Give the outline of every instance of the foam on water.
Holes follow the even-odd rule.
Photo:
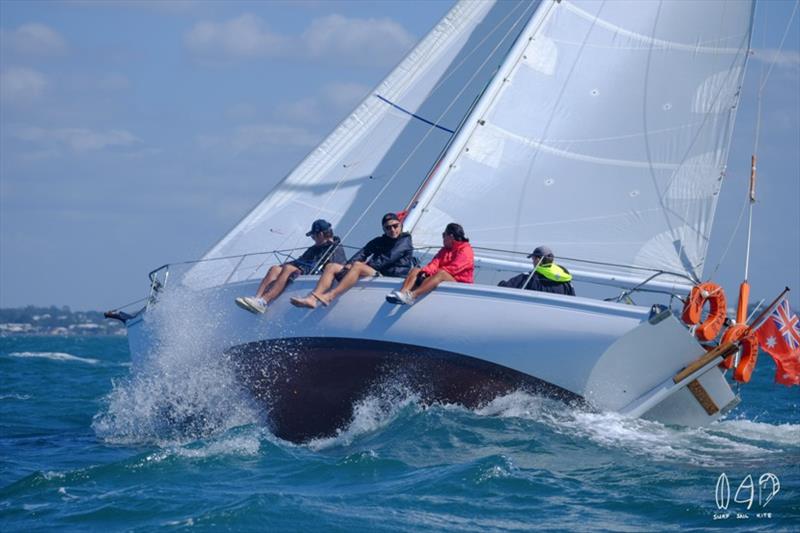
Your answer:
[[[147,315],[153,327],[156,347],[152,356],[141,363],[132,377],[114,383],[113,389],[106,399],[106,409],[95,417],[93,426],[97,434],[110,442],[131,444],[154,443],[160,446],[172,446],[223,432],[231,428],[254,423],[259,419],[220,352],[212,347],[222,325],[219,319],[196,293],[174,290],[163,294],[157,305],[150,308]]]
[[[419,403],[419,397],[400,383],[384,383],[374,388],[374,392],[368,395],[354,405],[352,421],[343,428],[339,428],[336,436],[314,439],[306,445],[314,451],[340,446],[349,446],[359,437],[379,430],[391,424],[402,410]]]
[[[775,425],[743,419],[734,419],[732,420],[724,420],[710,427],[711,431],[717,432],[729,436],[758,442],[762,442],[781,445],[792,445],[796,446],[800,445],[800,424],[792,424],[788,423]]]
[[[0,396],[0,400],[7,400],[11,399],[16,400],[22,400],[22,401],[31,399],[31,395],[15,394],[3,394],[1,395]]]
[[[647,456],[656,460],[687,462],[703,466],[716,466],[729,460],[731,455],[746,459],[762,458],[766,455],[781,453],[781,449],[768,449],[765,445],[783,444],[796,446],[800,441],[800,426],[791,424],[775,425],[739,420],[716,422],[706,427],[694,428],[667,426],[655,421],[627,418],[615,412],[596,412],[565,406],[559,402],[517,391],[495,399],[484,407],[475,411],[477,415],[521,418],[541,423],[555,432],[588,441],[605,448],[622,450],[627,453]],[[720,454],[721,449],[725,451],[725,455]]]
[[[100,363],[98,359],[79,357],[68,353],[58,352],[29,352],[12,352],[8,354],[9,357],[28,358],[36,358],[47,359],[57,361],[63,361],[80,362],[94,365]]]
[[[259,431],[252,431],[244,434],[218,436],[206,441],[195,442],[188,445],[174,445],[147,455],[136,467],[139,467],[177,457],[192,459],[201,459],[230,456],[255,456],[260,454],[262,435]]]

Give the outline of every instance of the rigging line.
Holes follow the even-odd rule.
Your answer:
[[[751,13],[751,20],[749,30],[748,52],[745,57],[742,69],[743,71],[738,93],[736,97],[737,99],[736,106],[729,110],[729,121],[733,124],[740,103],[742,90],[744,73],[749,63],[750,54],[749,52],[752,48],[752,41],[756,18],[756,5],[754,2]],[[744,213],[747,207],[747,199],[743,204],[735,227],[728,242],[724,251],[711,276],[713,278],[719,269],[731,247],[734,239],[739,230]],[[728,151],[732,142],[734,132],[734,128],[730,127],[728,135],[727,143]],[[763,64],[762,66],[762,75],[763,73]]]
[[[786,27],[779,46],[777,52],[773,55],[773,59],[770,64],[770,67],[764,79],[762,84],[759,89],[759,93],[763,90],[774,66],[777,62],[777,58],[782,50],[791,25],[797,12],[798,8],[800,4],[800,0],[796,0],[793,10]]]
[[[766,67],[764,62],[761,62],[761,68],[759,84],[759,88],[756,94],[756,120],[754,136],[754,141],[752,154],[755,155],[758,153],[758,146],[760,141],[762,101],[762,91],[765,84],[764,81],[766,78]],[[767,22],[767,17],[765,12],[763,22],[762,41],[761,46],[762,50],[766,48]],[[773,58],[773,60],[777,58],[778,52],[776,52]]]
[[[414,147],[406,158],[389,178],[384,186],[369,205],[356,220],[347,232],[342,236],[341,241],[345,240],[362,220],[366,213],[383,193],[418,150],[425,142],[433,131],[429,129],[422,138]],[[469,57],[473,55],[513,14],[524,4],[520,2],[493,27],[488,34],[475,45],[465,58],[435,85],[431,93],[437,89],[459,69]],[[436,122],[441,121],[483,67],[494,54],[499,46],[499,43],[474,73],[470,79],[453,99],[440,115]],[[344,179],[349,175],[350,170],[341,178],[332,192],[328,197],[323,206],[328,204]],[[500,43],[504,42],[517,23],[515,23],[509,31],[500,39]]]
[[[735,111],[738,107],[744,73],[748,58],[752,36],[752,19],[745,35],[747,39],[737,50],[744,50],[744,60],[738,80],[739,86],[735,98],[734,105],[729,108],[728,115],[728,137],[725,147],[725,152],[729,151],[733,133],[732,123],[735,116]],[[663,196],[672,186],[678,177],[676,173],[666,185],[662,194],[658,189],[655,174],[651,170],[650,174],[659,198],[659,202],[665,210],[665,219],[670,230],[680,243],[678,254],[683,254],[685,249],[683,240],[677,238],[676,231],[667,215],[668,210],[677,216],[677,212],[666,207]],[[712,113],[705,113],[696,134],[691,140],[687,147],[684,155],[678,164],[682,167],[687,160],[692,149],[698,141],[705,125],[709,122]],[[722,84],[711,102],[706,105],[712,109],[717,107],[723,92]],[[731,61],[728,72],[732,72],[739,57],[738,53]],[[650,157],[650,147],[649,138],[646,134],[644,140],[649,159]],[[688,204],[685,209],[684,221],[688,216]],[[696,265],[690,264],[694,276]],[[648,54],[648,66],[650,62],[651,50]],[[723,167],[721,176],[724,177],[725,169]],[[644,113],[643,118],[646,124],[647,117]],[[649,76],[649,66],[646,74]],[[720,21],[721,25],[724,15]],[[707,242],[708,237],[704,237]]]
[[[440,165],[456,138],[456,134],[453,134],[439,152],[433,162],[430,168],[425,174],[426,178],[422,181],[406,204],[405,211],[409,211],[417,205],[418,199],[429,183],[437,171]],[[501,25],[524,4],[522,2],[518,2],[512,11],[508,14],[466,55],[447,75],[443,80],[440,80],[431,92],[436,90],[470,58],[487,39],[494,34]],[[455,129],[456,132],[460,131],[466,122],[472,114],[475,107],[482,98],[489,85],[501,67],[499,65],[490,77],[490,81],[486,83],[482,90],[478,93],[462,117]],[[519,33],[515,39],[511,46],[512,48],[523,32]]]
[[[746,198],[739,213],[736,225],[730,236],[729,240],[723,253],[711,274],[709,278],[709,281],[713,280],[719,269],[726,257],[739,230],[743,217],[748,205],[748,201]]]
[[[744,213],[747,208],[748,201],[746,199],[740,211],[736,225],[731,235],[723,253],[711,274],[709,279],[713,279],[724,261],[739,230]],[[755,27],[756,14],[755,3],[752,9],[752,16],[750,26],[750,41],[748,44],[748,53],[745,57],[745,61],[743,65],[743,71],[746,70],[749,60],[750,55],[749,51],[752,47],[753,28]],[[736,111],[740,105],[737,99],[737,105],[729,111],[730,120],[734,120]],[[727,145],[729,148],[732,141],[733,133],[733,129],[731,127],[728,136]],[[740,94],[736,96],[740,100]],[[741,81],[739,92],[741,92]],[[762,75],[763,73],[763,63],[762,65]]]
[[[756,119],[754,141],[753,149],[751,157],[751,164],[749,189],[748,198],[748,221],[746,237],[744,273],[744,282],[748,282],[749,276],[750,257],[752,237],[753,209],[755,200],[754,193],[754,187],[756,159],[760,138],[762,114],[762,105],[763,101],[762,94],[766,79],[765,66],[762,61],[761,68],[761,77],[756,98]],[[762,49],[766,47],[767,24],[767,17],[765,13],[763,25],[764,29],[762,36]],[[791,18],[790,16],[789,24],[794,15],[794,10]],[[776,53],[773,60],[777,58],[778,53]],[[787,24],[787,31],[789,27]]]
[[[394,108],[406,114],[423,122],[446,132],[450,133],[451,135],[455,133],[455,131],[436,123],[429,120],[406,109],[376,93],[375,92],[375,96],[382,101],[388,104]]]
[[[389,178],[386,183],[366,207],[344,235],[341,240],[344,241],[357,226],[368,212],[398,175],[408,162],[424,143],[433,131],[431,127]],[[513,24],[498,42],[487,56],[475,70],[472,75],[443,111],[440,115],[437,121],[441,120],[447,112],[451,109],[466,90],[509,36],[523,20],[527,21],[526,17],[520,16]],[[509,18],[506,16],[495,26],[498,27]],[[535,11],[536,5],[530,4]],[[527,12],[528,8],[526,7],[523,13]]]
[[[486,117],[503,88],[500,84],[493,94],[486,93],[496,82],[500,73],[508,63],[513,66],[505,72],[502,84],[506,82],[516,66],[524,55],[524,51],[527,47],[544,22],[540,22],[533,32],[529,33],[528,42],[521,47],[518,57],[513,61],[509,61],[511,54],[524,39],[523,35],[537,16],[542,5],[547,0],[540,0],[528,17],[522,29],[510,44],[508,51],[483,88],[474,99],[470,107],[459,124],[456,134],[442,151],[439,157],[423,182],[417,190],[408,205],[412,208],[427,194],[426,202],[420,207],[419,214],[414,221],[414,228],[421,221],[425,210],[434,200],[450,178],[450,171],[461,155],[461,152],[473,138],[477,130],[477,126],[473,125],[470,129],[465,129],[468,121],[475,115],[484,99],[487,103],[481,110],[481,116]],[[552,0],[544,11],[546,18],[559,0]],[[448,160],[448,154],[453,154],[448,163],[449,167],[439,170],[441,164]],[[426,193],[432,182],[434,186],[429,194]],[[460,146],[455,145],[460,141]]]
[[[468,59],[474,55],[477,51],[511,16],[515,14],[519,7],[524,5],[524,2],[520,1],[508,14],[504,16],[486,36],[482,38],[462,60],[457,64],[440,80],[435,85],[430,92],[432,94],[436,91],[465,64]]]
[[[325,161],[313,161],[314,155],[318,153],[321,149],[333,136],[335,141],[341,142],[341,135],[336,136],[340,131],[344,122],[343,120],[325,139],[322,144],[318,146],[309,154],[293,169],[284,175],[271,190],[244,215],[239,220],[232,230],[216,243],[204,256],[205,257],[229,242],[232,235],[241,233],[241,231],[236,231],[266,202],[273,201],[282,185],[295,174],[298,169],[306,167],[309,163],[313,164],[313,170],[306,170],[306,174],[312,172],[316,172],[320,165],[324,165]],[[345,122],[358,113],[362,108],[366,99],[345,118]],[[285,235],[284,239],[281,241],[281,245],[286,242],[292,237],[291,233]],[[391,72],[394,73],[409,58],[407,57]],[[452,9],[448,15],[454,13]],[[294,241],[297,242],[297,236]]]

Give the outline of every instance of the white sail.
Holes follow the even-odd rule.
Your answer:
[[[231,231],[206,254],[204,260],[266,251],[304,247],[312,244],[305,234],[314,219],[323,218],[332,222],[337,234],[346,237],[345,243],[357,247],[380,232],[379,219],[384,212],[402,210],[425,178],[474,101],[490,79],[536,7],[535,2],[465,1],[459,2],[372,93],[309,156]],[[190,270],[183,282],[194,287],[211,286],[249,276],[263,265],[265,257],[247,258],[244,265],[236,258],[200,263]]]
[[[753,6],[751,1],[593,1],[565,0],[543,3],[521,38],[526,44],[507,58],[504,77],[470,118],[410,219],[417,245],[438,245],[443,225],[454,220],[463,224],[475,246],[526,253],[539,244],[549,244],[560,257],[674,272],[694,279],[701,278],[718,194],[724,174],[733,121],[749,47]],[[613,277],[623,273],[620,268],[594,263],[575,265],[594,277]],[[653,273],[634,269],[623,272],[632,280],[643,280]],[[680,285],[691,281],[672,278]]]

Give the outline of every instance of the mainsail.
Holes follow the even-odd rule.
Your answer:
[[[509,55],[500,75],[469,119],[409,220],[417,245],[438,245],[442,227],[451,220],[463,223],[473,243],[483,248],[526,253],[539,244],[549,244],[560,257],[587,260],[574,266],[594,278],[614,278],[623,273],[634,282],[648,278],[653,270],[676,273],[671,282],[679,287],[702,277],[713,217],[725,169],[733,123],[749,47],[753,6],[751,1],[595,1],[564,0],[543,3],[521,37],[522,44]],[[510,257],[508,253],[483,251],[483,256]]]
[[[245,260],[223,258],[266,251],[304,247],[311,243],[305,234],[313,219],[326,218],[346,242],[358,247],[380,231],[379,220],[383,213],[402,209],[428,174],[466,115],[506,56],[539,2],[467,1],[457,4],[390,74],[324,141],[230,232],[204,256],[205,261],[191,268],[183,283],[196,287],[212,286],[250,276],[263,265],[265,257],[252,257]]]

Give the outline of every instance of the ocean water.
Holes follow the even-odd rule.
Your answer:
[[[571,410],[560,403],[518,392],[500,398],[478,411],[445,404],[422,409],[407,392],[392,386],[359,404],[354,420],[335,437],[297,446],[271,436],[256,410],[224,369],[211,359],[176,353],[133,378],[125,338],[64,338],[0,337],[0,530],[7,531],[96,530],[423,531],[511,531],[540,529],[621,531],[739,529],[794,531],[800,530],[800,389],[772,384],[773,364],[763,355],[752,382],[741,389],[743,403],[723,421],[702,429],[673,428],[649,421],[624,419],[614,414]],[[726,480],[730,489],[727,510],[718,508],[717,497]]]

